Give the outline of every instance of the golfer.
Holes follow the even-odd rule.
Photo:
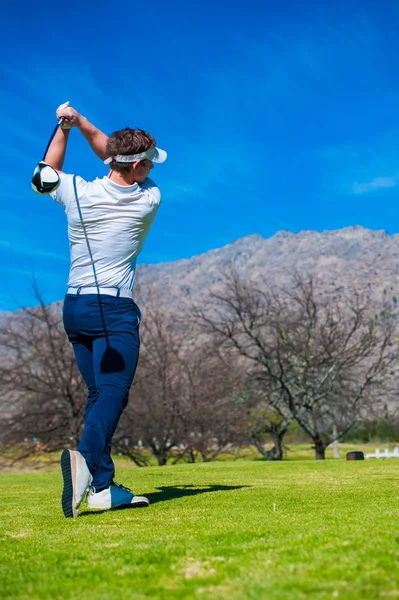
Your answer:
[[[57,118],[63,120],[46,154],[45,161],[60,173],[60,186],[50,196],[64,207],[67,216],[71,264],[63,311],[64,328],[73,347],[77,364],[88,389],[83,435],[77,450],[64,450],[60,461],[64,482],[62,506],[65,517],[77,517],[80,504],[88,490],[88,508],[105,509],[148,506],[149,500],[142,496],[135,496],[132,491],[114,481],[114,466],[111,456],[111,440],[127,402],[139,355],[139,326],[141,314],[133,299],[136,259],[153,222],[160,203],[160,190],[148,176],[154,164],[164,162],[167,153],[157,148],[155,139],[143,130],[126,128],[107,137],[66,102],[57,109]],[[77,127],[89,143],[93,151],[111,168],[108,175],[90,182],[61,172],[71,127]]]

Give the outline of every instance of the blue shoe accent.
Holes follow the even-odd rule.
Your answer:
[[[130,506],[134,495],[129,488],[127,488],[122,485],[114,483],[110,486],[111,502],[111,508],[114,508],[126,506]]]
[[[122,485],[113,482],[110,486],[105,489],[98,492],[92,486],[88,499],[88,507],[92,509],[105,510],[113,509],[130,508],[147,507],[149,504],[148,498],[141,496],[135,496],[130,489]]]

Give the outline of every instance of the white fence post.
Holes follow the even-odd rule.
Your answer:
[[[399,447],[398,448],[397,445],[391,453],[387,447],[382,453],[379,448],[377,448],[374,453],[369,453],[365,455],[365,458],[399,458]]]

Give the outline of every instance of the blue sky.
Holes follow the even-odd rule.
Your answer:
[[[397,198],[399,179],[399,81],[397,74],[399,47],[399,8],[396,2],[367,0],[323,2],[311,0],[249,3],[238,2],[179,2],[92,2],[58,5],[42,2],[23,8],[17,3],[7,3],[2,14],[1,101],[0,128],[2,135],[0,225],[0,310],[11,310],[34,303],[30,280],[34,276],[47,302],[63,298],[69,265],[65,214],[50,198],[37,196],[30,189],[31,174],[42,155],[55,122],[54,109],[66,99],[106,133],[128,126],[145,128],[156,137],[158,145],[168,151],[168,162],[153,169],[152,176],[162,190],[163,202],[138,262],[157,263],[187,258],[256,232],[268,238],[281,229],[322,231],[355,225],[397,233],[399,229]],[[64,170],[89,179],[106,174],[106,168],[91,152],[77,130],[71,134]]]

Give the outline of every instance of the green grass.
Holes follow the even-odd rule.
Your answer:
[[[96,513],[84,507],[78,520],[65,520],[60,509],[61,478],[59,472],[0,476],[1,543],[0,548],[0,597],[9,599],[94,600],[193,599],[231,600],[288,599],[371,599],[399,597],[399,460],[390,459],[361,461],[328,460],[323,462],[300,460],[277,463],[242,461],[132,469],[118,467],[118,480],[140,493],[147,493],[152,503],[150,508]]]

